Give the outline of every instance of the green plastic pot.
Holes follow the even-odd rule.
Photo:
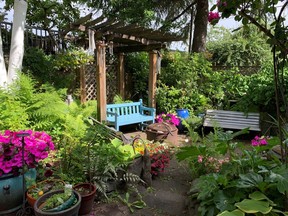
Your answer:
[[[55,190],[57,191],[52,191],[45,194],[37,199],[34,205],[34,212],[36,216],[78,216],[78,213],[80,208],[81,200],[81,196],[77,191],[73,190],[73,196],[72,196],[64,203],[56,208],[52,209],[48,211],[42,211],[39,207],[50,197],[55,194],[64,192],[64,190]],[[73,205],[71,207],[67,208],[69,206],[74,202],[75,198],[77,199],[77,202]]]

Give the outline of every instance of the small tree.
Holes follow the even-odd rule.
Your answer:
[[[7,72],[4,60],[2,41],[1,33],[0,36],[0,86],[4,86],[13,82],[13,80],[17,78],[17,71],[22,69],[22,63],[24,52],[24,34],[25,22],[27,10],[27,2],[24,0],[14,0],[14,9],[13,24],[11,42],[10,54],[8,72]]]

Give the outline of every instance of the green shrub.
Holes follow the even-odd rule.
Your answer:
[[[147,88],[148,90],[149,70],[149,61],[148,54],[145,52],[140,52],[142,53],[138,53],[128,54],[125,58],[125,69],[131,79],[130,83],[129,84],[132,94],[129,98],[129,99],[133,101],[137,101],[140,97],[141,98],[145,101],[149,100],[148,99]]]

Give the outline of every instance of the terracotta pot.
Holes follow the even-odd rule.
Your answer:
[[[46,193],[37,199],[34,205],[34,212],[36,216],[74,216],[78,216],[78,214],[81,202],[81,196],[77,191],[73,190],[74,195],[76,196],[77,202],[69,208],[62,210],[56,212],[42,211],[39,207],[45,203],[48,198],[55,194],[62,193],[65,191],[63,190],[57,190],[53,191]]]
[[[94,184],[88,183],[80,183],[76,185],[72,188],[75,190],[80,194],[82,199],[80,208],[79,213],[79,215],[83,215],[88,214],[91,212],[94,202],[94,200],[96,193],[96,187]],[[81,192],[83,189],[85,192],[86,193]]]
[[[49,179],[51,180],[45,180],[40,182],[35,185],[32,186],[28,188],[27,192],[26,193],[27,203],[28,201],[29,205],[33,207],[36,201],[36,199],[28,192],[30,191],[37,186],[37,184],[42,184],[47,183],[47,185],[50,181],[50,183],[53,182],[57,181],[62,183],[64,188],[65,184],[65,182],[59,179],[53,179],[55,180]],[[59,190],[59,187],[58,189],[54,189],[55,190]],[[52,190],[49,191],[49,192],[54,190],[52,188]]]

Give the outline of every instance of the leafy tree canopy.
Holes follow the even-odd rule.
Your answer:
[[[288,4],[288,0],[268,0],[264,1],[260,0],[248,1],[243,0],[231,1],[226,1],[220,0],[210,9],[214,10],[217,8],[221,14],[221,18],[227,18],[233,16],[236,21],[241,21],[245,28],[248,24],[252,24],[258,27],[258,29],[264,33],[269,37],[268,43],[271,45],[276,45],[276,49],[282,53],[282,54],[287,55],[288,51],[288,28],[284,21],[286,19],[283,13]],[[213,23],[217,23],[219,19],[215,19]]]
[[[212,60],[216,65],[235,66],[259,66],[264,63],[272,59],[270,46],[266,43],[267,37],[264,35],[260,36],[259,31],[254,26],[250,26],[246,28],[242,28],[238,31],[232,33],[228,30],[224,28],[218,28],[216,27],[211,29],[209,35],[209,40],[207,44],[207,48],[208,52],[212,54]]]

